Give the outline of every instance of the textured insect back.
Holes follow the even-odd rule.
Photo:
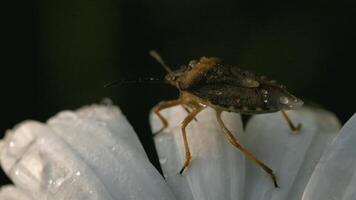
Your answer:
[[[186,69],[185,73],[180,77],[179,78],[179,82],[182,90],[188,89],[189,88],[199,83],[205,76],[207,72],[216,67],[217,67],[220,61],[218,58],[214,57],[201,57],[199,61],[191,61]]]
[[[260,86],[260,82],[259,82],[257,77],[253,74],[249,72],[236,67],[231,66],[229,68],[232,74],[235,78],[236,84],[240,84],[241,86],[251,88],[255,88],[259,86]]]

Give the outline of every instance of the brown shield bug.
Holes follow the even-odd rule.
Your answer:
[[[222,111],[234,112],[244,114],[257,114],[281,111],[288,124],[292,131],[297,131],[301,129],[301,124],[295,126],[288,116],[285,110],[295,109],[303,105],[303,101],[289,93],[283,85],[276,84],[274,81],[268,80],[264,77],[257,76],[247,71],[231,66],[223,65],[218,58],[210,57],[202,57],[198,60],[190,61],[188,65],[184,66],[177,70],[173,71],[167,66],[159,55],[154,51],[150,51],[150,55],[153,57],[165,68],[168,73],[164,78],[167,83],[177,88],[180,92],[180,96],[177,100],[163,101],[153,108],[153,112],[157,115],[162,122],[163,126],[157,133],[162,131],[168,127],[168,122],[160,113],[161,110],[178,105],[182,105],[188,111],[188,115],[183,121],[181,127],[182,134],[185,150],[185,161],[181,170],[180,174],[190,165],[191,155],[187,138],[186,127],[195,117],[201,111],[208,106],[215,109],[217,121],[229,142],[243,153],[247,157],[256,162],[272,179],[275,187],[278,187],[277,181],[272,169],[258,159],[240,144],[230,130],[226,127],[221,118]]]

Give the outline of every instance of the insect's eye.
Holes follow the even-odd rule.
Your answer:
[[[191,60],[193,61],[190,61],[188,66],[191,68],[192,67],[196,65],[197,63],[197,61],[195,60]]]
[[[176,76],[172,75],[168,76],[167,75],[167,80],[171,81],[175,81],[176,80]]]
[[[188,71],[192,69],[192,67],[193,69],[195,65],[196,66],[198,62],[199,61],[193,60],[192,61],[191,60],[187,66],[186,65],[185,71]]]

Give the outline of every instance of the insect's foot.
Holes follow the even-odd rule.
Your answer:
[[[279,186],[277,182],[277,180],[275,174],[274,174],[272,169],[262,163],[260,163],[260,165],[264,170],[264,171],[268,173],[268,176],[269,174],[271,178],[275,187],[275,188],[279,188]]]
[[[183,166],[179,172],[180,175],[182,175],[182,174],[185,170],[186,168],[187,170],[188,165],[189,167],[190,161],[192,159],[188,158],[185,160],[185,161]]]
[[[181,176],[186,168],[184,165],[179,172],[179,173]]]
[[[302,124],[300,123],[297,124],[299,125],[291,127],[291,129],[294,133],[298,133],[301,129],[302,128]]]
[[[276,178],[274,174],[271,174],[271,175],[274,185],[275,188],[280,188],[277,182]]]
[[[153,136],[155,136],[163,132],[163,130],[164,130],[168,127],[163,127],[157,131],[153,132]]]
[[[160,131],[156,131],[154,132],[153,133],[153,137],[159,134],[160,133],[162,132]]]

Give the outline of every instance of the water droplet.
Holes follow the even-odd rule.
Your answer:
[[[17,169],[15,172],[16,177],[17,176],[19,175],[19,171]]]
[[[224,93],[221,91],[216,91],[216,95],[222,95]]]
[[[161,137],[160,137],[156,140],[160,143],[163,142],[163,138]]]
[[[61,178],[56,179],[58,180],[53,181],[53,186],[54,184],[56,188],[57,186],[57,188],[61,186],[64,182],[64,181],[67,179],[63,177]]]
[[[268,103],[268,100],[266,99],[262,100],[265,102],[263,103]]]
[[[78,170],[75,175],[78,176],[82,175],[81,174],[80,170],[79,172]]]
[[[289,99],[287,97],[283,96],[282,97],[281,96],[279,100],[281,104],[288,104],[289,103]]]
[[[10,141],[9,146],[10,147],[14,147],[15,145],[16,144],[12,141]]]
[[[257,87],[261,84],[259,82],[250,78],[246,78],[243,80],[243,84],[244,84],[248,87]]]
[[[116,147],[114,146],[112,146],[111,150],[114,151],[116,151]]]
[[[165,164],[167,160],[167,158],[165,157],[163,158],[159,158],[160,165],[161,164]]]

